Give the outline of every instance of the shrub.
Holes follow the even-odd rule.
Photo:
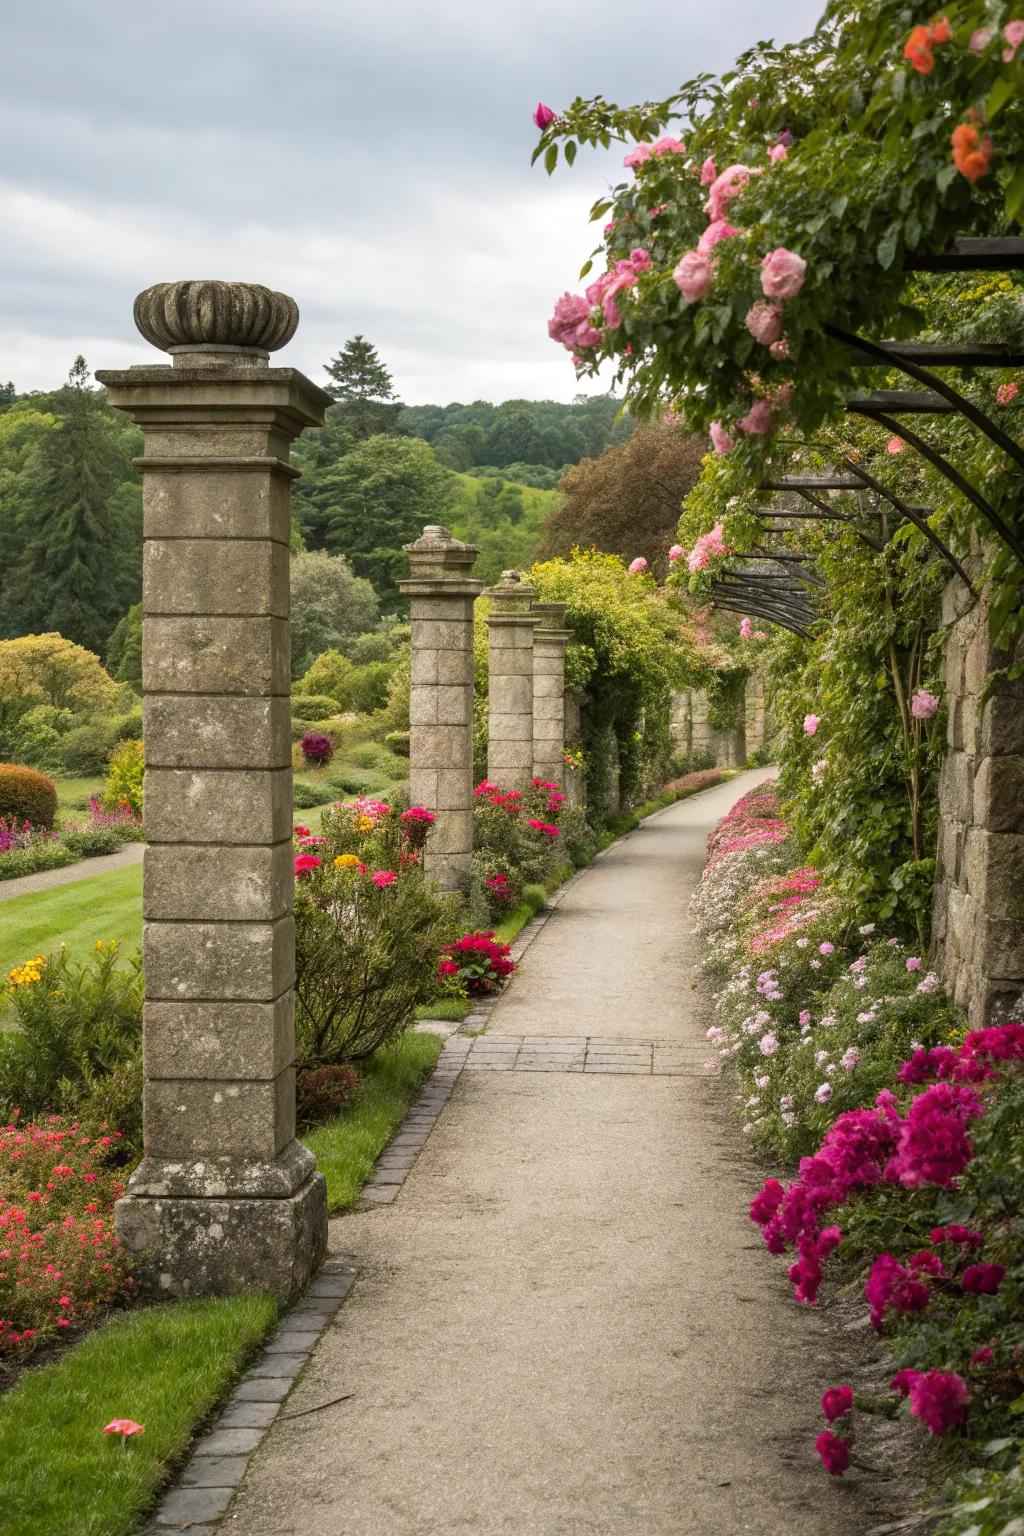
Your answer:
[[[354,746],[349,750],[348,757],[356,767],[368,770],[372,769],[389,778],[400,777],[408,772],[408,763],[398,757],[384,745],[374,742],[364,742]]]
[[[57,806],[57,793],[53,781],[45,775],[27,767],[9,764],[0,764],[0,817],[14,817],[20,822],[28,821],[34,828],[52,828]]]
[[[418,852],[411,850],[397,811],[378,801],[364,800],[324,812],[320,838],[300,837],[295,896],[296,952],[297,1053],[300,1070],[361,1060],[405,1028],[418,1004],[428,1000],[437,988],[437,957],[454,927],[456,898],[442,895],[422,878]]]
[[[143,808],[143,744],[140,739],[122,741],[111,754],[103,796],[103,804],[109,811],[127,807],[137,816],[141,816]]]
[[[347,707],[362,713],[368,713],[383,708],[388,698],[390,681],[393,668],[391,662],[372,662],[354,668],[348,679],[345,690],[345,700]]]
[[[317,767],[326,767],[332,758],[335,750],[334,745],[329,737],[318,732],[308,730],[303,736],[301,742],[301,750],[304,761],[309,765]]]
[[[544,886],[539,884],[530,884],[523,887],[521,899],[522,904],[528,907],[531,912],[535,914],[541,911],[547,903],[547,893]]]
[[[103,1137],[114,1125],[122,1135],[110,1149],[110,1160],[118,1165],[133,1167],[143,1155],[143,1052],[138,1048],[128,1053],[111,1071],[97,1077],[79,1100],[75,1113],[84,1130]]]
[[[89,830],[94,832],[113,831],[120,841],[140,841],[144,839],[144,834],[141,817],[135,813],[129,805],[124,804],[111,811],[104,810],[102,804],[95,796],[87,798],[85,804],[90,813]]]
[[[311,809],[328,803],[334,798],[330,790],[322,786],[309,784],[297,779],[293,785],[293,805],[298,809]]]
[[[384,738],[384,745],[391,753],[399,757],[408,758],[410,754],[410,730],[405,730],[388,731]]]
[[[115,829],[106,827],[89,827],[81,829],[69,828],[62,832],[60,840],[63,847],[77,858],[95,857],[111,854],[121,849],[124,841]]]
[[[329,786],[344,794],[363,795],[381,787],[384,776],[377,772],[348,769],[339,770],[335,769],[328,778],[327,782]]]
[[[493,994],[503,987],[515,969],[515,963],[510,957],[510,946],[497,941],[494,933],[474,931],[445,946],[437,973],[454,990],[473,997]]]
[[[322,1066],[298,1073],[296,1078],[297,1120],[300,1127],[305,1128],[319,1124],[339,1114],[359,1083],[359,1073],[350,1065]]]
[[[341,701],[346,698],[347,683],[353,669],[352,661],[336,649],[329,649],[318,656],[301,679],[294,686],[293,695],[330,697],[333,706],[326,713],[335,713],[341,706]]]
[[[338,700],[327,695],[293,694],[291,702],[292,714],[294,718],[310,722],[315,722],[328,719],[342,710]]]
[[[60,740],[57,750],[57,764],[60,771],[68,777],[86,777],[105,773],[114,743],[113,731],[109,724],[90,723],[77,726],[71,730]]]
[[[78,856],[66,847],[52,834],[28,833],[20,843],[0,853],[0,880],[19,878],[45,870],[63,867],[74,862]]]
[[[118,943],[98,941],[95,952],[86,963],[71,960],[64,949],[48,957],[38,956],[10,972],[4,989],[16,1028],[0,1031],[0,1111],[19,1109],[26,1115],[77,1110],[80,1100],[104,1077],[141,1050],[142,1012],[142,976],[138,957],[123,961]]]

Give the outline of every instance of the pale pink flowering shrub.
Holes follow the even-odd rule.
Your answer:
[[[772,430],[774,422],[773,412],[769,403],[765,400],[758,400],[753,404],[748,412],[736,422],[737,430],[747,435],[760,436],[769,434]]]
[[[636,557],[629,565],[627,569],[630,574],[641,574],[647,570],[648,564],[647,560],[643,557]]]
[[[733,449],[733,439],[719,421],[714,421],[710,424],[709,433],[715,453],[721,456],[727,455]]]
[[[710,186],[716,179],[717,174],[714,161],[711,157],[707,157],[702,166],[700,176],[700,186]]]
[[[710,222],[698,240],[696,249],[698,254],[705,256],[709,255],[716,245],[723,240],[740,232],[724,218]]]
[[[741,620],[739,632],[742,639],[749,639],[752,635],[752,620],[745,615]]]
[[[673,563],[683,557],[686,552],[682,546],[678,544],[673,544],[668,551],[668,560]]]
[[[805,734],[809,736],[814,736],[818,729],[822,718],[809,712],[804,718],[802,727]]]
[[[688,568],[692,573],[705,568],[711,559],[723,557],[729,553],[729,549],[724,540],[724,529],[722,523],[718,521],[710,531],[699,538],[688,558]]]
[[[800,291],[806,278],[807,264],[803,258],[783,247],[779,247],[766,255],[762,260],[761,275],[762,291],[768,299],[783,300],[794,298]]]

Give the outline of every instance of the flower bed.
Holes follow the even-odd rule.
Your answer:
[[[704,972],[716,986],[714,1022],[708,1032],[719,1061],[732,1062],[739,1075],[746,1132],[760,1150],[799,1167],[792,1181],[767,1180],[750,1207],[770,1252],[787,1256],[796,1301],[813,1305],[826,1277],[861,1286],[870,1320],[893,1352],[890,1395],[881,1399],[839,1385],[825,1390],[817,1449],[825,1468],[837,1477],[858,1462],[855,1427],[861,1412],[894,1415],[903,1407],[933,1436],[948,1437],[945,1462],[960,1485],[941,1531],[993,1536],[1013,1514],[1022,1513],[1016,1412],[1024,1402],[1024,1219],[1019,1208],[1024,1159],[1019,1127],[1024,1119],[1024,1023],[966,1032],[923,958],[869,924],[852,925],[839,896],[799,863],[796,847],[771,788],[747,795],[712,833],[708,866],[694,903],[697,931],[705,940]],[[991,1504],[969,1509],[977,1488]]]
[[[113,1204],[123,1191],[123,1174],[110,1165],[117,1152],[119,1131],[90,1137],[77,1122],[51,1117],[43,1123],[22,1125],[17,1114],[0,1131],[0,1368],[22,1359],[44,1343],[66,1336],[95,1320],[104,1311],[131,1296],[133,1282],[113,1224]]]
[[[63,867],[82,859],[116,852],[127,841],[140,841],[143,836],[141,819],[126,802],[109,813],[96,798],[89,800],[90,819],[87,825],[81,826],[68,822],[58,829],[48,828],[14,816],[0,817],[0,880],[16,878],[44,870]]]

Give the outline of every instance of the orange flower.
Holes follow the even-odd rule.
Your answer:
[[[922,74],[930,74],[934,67],[934,57],[931,50],[931,27],[919,25],[913,28],[905,44],[903,51],[904,55],[910,62],[915,71]]]
[[[945,16],[936,22],[932,22],[929,31],[930,43],[934,45],[946,43],[951,40],[952,34],[949,20]]]
[[[992,141],[988,138],[982,139],[976,127],[969,123],[961,123],[954,130],[951,136],[953,153],[952,157],[956,169],[972,183],[989,172],[992,152]]]

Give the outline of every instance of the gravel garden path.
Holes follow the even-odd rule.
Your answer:
[[[708,1052],[699,1001],[689,985],[694,957],[687,906],[702,869],[707,832],[733,801],[767,774],[749,773],[669,809],[615,846],[576,881],[530,948],[518,977],[469,1049],[454,1091],[394,1203],[334,1221],[331,1247],[356,1265],[356,1283],[254,1461],[224,1524],[248,1536],[444,1536],[735,1536],[860,1536],[870,1524],[854,1484],[828,1482],[813,1453],[827,1353],[822,1322],[793,1307],[781,1267],[765,1255],[745,1210],[758,1181],[721,1083],[702,1070]]]
[[[144,855],[144,843],[127,843],[114,853],[80,860],[72,864],[0,882],[0,902],[31,893],[68,885],[97,874],[104,873],[141,863]]]

